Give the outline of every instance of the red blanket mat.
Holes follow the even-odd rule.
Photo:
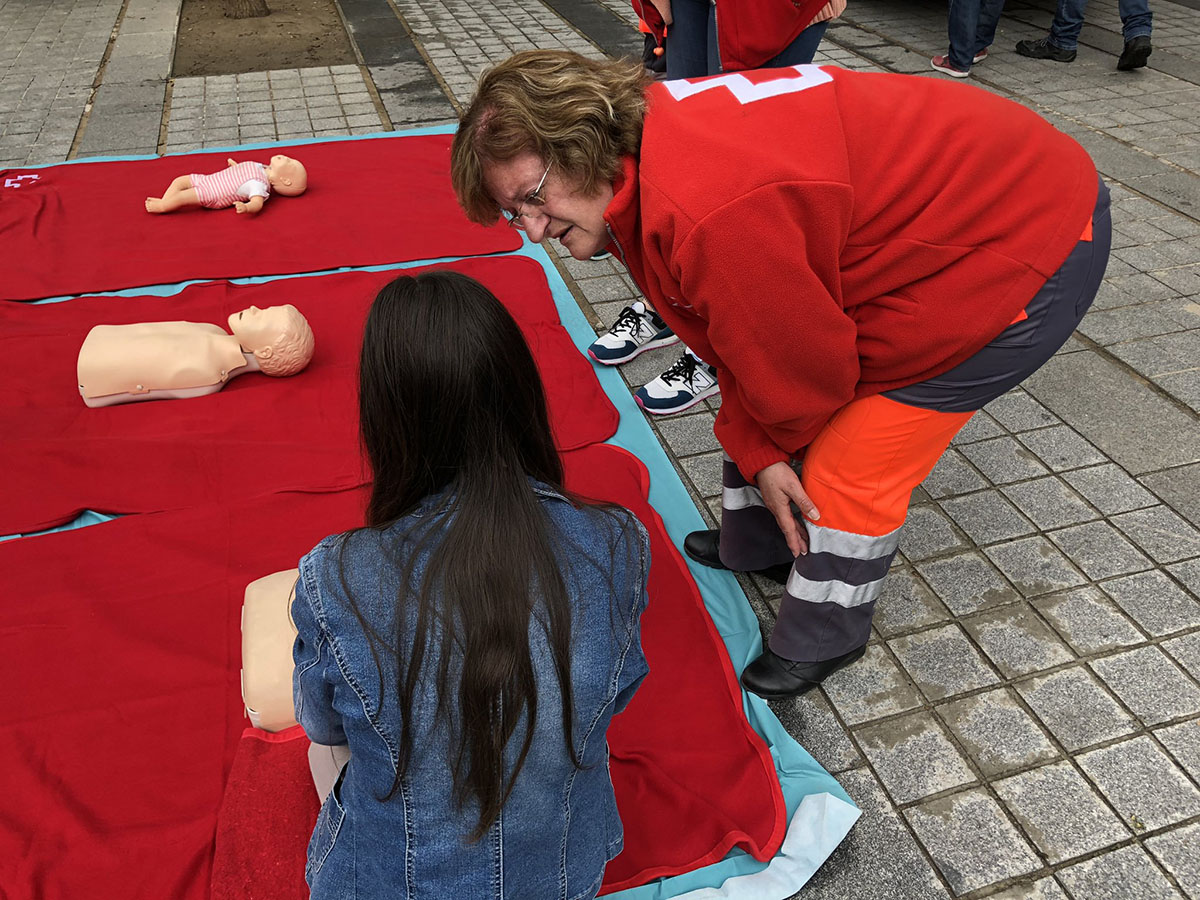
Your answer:
[[[244,584],[264,574],[289,567],[322,536],[358,522],[364,494],[354,491],[315,495],[279,494],[229,506],[130,517],[80,530],[0,543],[5,605],[0,611],[0,653],[10,700],[0,730],[0,759],[9,789],[0,794],[0,879],[11,900],[95,898],[198,900],[208,896],[224,898],[259,896],[288,900],[305,896],[287,860],[301,868],[315,805],[294,783],[311,784],[301,752],[284,740],[245,736],[239,689],[239,614]],[[776,852],[784,833],[784,805],[768,750],[746,722],[730,664],[690,577],[645,498],[646,470],[624,451],[594,446],[565,455],[572,489],[633,507],[652,535],[651,603],[643,619],[643,641],[652,672],[610,731],[613,776],[625,829],[625,850],[608,868],[604,890],[616,890],[714,861],[736,844],[763,860]],[[282,769],[295,773],[275,801],[263,803],[262,786],[279,784]],[[252,872],[262,873],[258,895],[245,889]]]
[[[161,195],[176,176],[213,173],[225,168],[229,153],[188,154],[147,160],[67,164],[33,169],[0,169],[0,243],[5,249],[5,263],[0,274],[0,299],[25,300],[210,278],[292,274],[330,269],[512,251],[521,246],[520,236],[502,225],[483,228],[467,221],[457,203],[449,181],[450,134],[333,141],[286,148],[232,152],[237,160],[267,162],[274,151],[300,158],[309,172],[309,190],[300,197],[272,196],[258,215],[239,215],[233,210],[186,209],[160,216],[145,212],[145,197]]]
[[[213,282],[194,285],[171,297],[85,298],[48,305],[0,303],[0,432],[0,467],[8,482],[0,508],[0,534],[36,531],[71,520],[83,509],[122,513],[147,512],[226,500],[274,490],[333,490],[360,485],[365,477],[357,440],[357,365],[365,314],[378,289],[399,274],[394,270],[293,278],[248,285]],[[309,320],[316,337],[315,357],[305,371],[281,379],[252,372],[234,379],[219,393],[193,399],[146,401],[89,410],[78,395],[75,370],[79,347],[92,325],[171,320],[224,323],[230,313],[254,305],[262,307],[293,302]],[[592,365],[578,352],[561,324],[542,268],[527,257],[464,260],[444,265],[479,279],[495,293],[518,320],[543,376],[556,440],[563,450],[605,440],[615,432],[619,416],[597,381]]]

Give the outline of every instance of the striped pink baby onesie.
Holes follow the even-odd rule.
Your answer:
[[[196,191],[202,206],[212,209],[219,209],[231,206],[237,201],[247,201],[254,196],[268,197],[270,189],[264,166],[256,162],[243,162],[215,173],[206,175],[196,174],[189,175],[193,187]]]

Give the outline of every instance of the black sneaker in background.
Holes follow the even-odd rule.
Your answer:
[[[1018,42],[1015,48],[1017,53],[1028,58],[1039,59],[1048,59],[1059,62],[1068,63],[1074,61],[1077,54],[1076,50],[1068,50],[1052,45],[1046,37],[1038,40],[1023,40]]]
[[[1146,66],[1152,51],[1151,39],[1149,35],[1135,36],[1125,43],[1123,51],[1117,64],[1117,69],[1124,71]]]

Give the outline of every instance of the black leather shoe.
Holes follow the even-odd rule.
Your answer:
[[[729,568],[720,562],[719,549],[720,529],[708,529],[689,533],[685,538],[684,545],[685,554],[694,561],[711,568],[725,570]],[[786,584],[791,568],[791,564],[786,563],[759,570],[752,570],[752,574],[757,574],[782,585]]]
[[[1117,70],[1130,70],[1145,66],[1152,51],[1152,45],[1150,36],[1145,35],[1135,37],[1125,43],[1123,51],[1117,64]]]
[[[1017,53],[1023,56],[1036,59],[1046,59],[1066,63],[1072,62],[1076,57],[1078,51],[1064,49],[1051,44],[1047,37],[1037,40],[1023,40],[1018,42],[1015,48]]]
[[[741,684],[748,690],[766,699],[775,699],[801,695],[815,687],[827,676],[861,658],[865,652],[865,645],[833,659],[815,662],[801,662],[788,660],[773,653],[769,648],[765,648],[763,654],[746,667],[741,676]]]

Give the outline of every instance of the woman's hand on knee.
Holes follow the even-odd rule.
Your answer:
[[[819,518],[819,512],[803,488],[799,478],[787,462],[778,462],[759,471],[755,479],[766,506],[775,517],[791,553],[795,556],[806,554],[808,549],[806,532],[792,511],[790,504],[794,503],[804,516],[815,521]]]

